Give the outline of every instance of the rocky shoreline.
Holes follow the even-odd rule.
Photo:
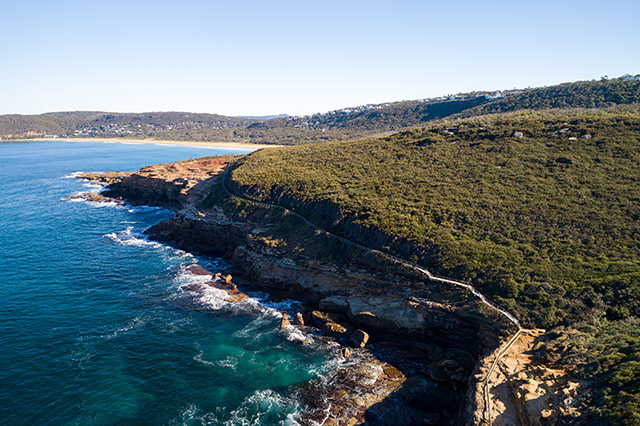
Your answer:
[[[139,205],[161,206],[175,210],[174,217],[145,231],[151,238],[190,251],[226,258],[240,274],[245,274],[264,291],[305,302],[305,311],[283,313],[283,327],[298,327],[340,343],[345,359],[355,350],[362,362],[347,369],[338,369],[330,384],[312,383],[300,391],[312,411],[305,424],[389,424],[389,418],[396,424],[479,424],[481,419],[473,403],[480,374],[472,374],[488,349],[498,346],[501,337],[498,328],[487,327],[461,309],[459,303],[449,304],[417,297],[415,293],[428,294],[438,286],[408,272],[384,266],[375,267],[376,260],[333,262],[314,254],[307,244],[294,244],[278,229],[290,219],[279,213],[208,200],[216,190],[220,174],[232,163],[232,158],[219,157],[146,167],[135,173],[82,174],[80,178],[107,184],[106,191],[89,200],[99,202],[107,199]],[[212,275],[211,285],[228,292],[231,299],[242,299],[242,294],[232,281],[206,271],[198,272]],[[344,250],[335,242],[329,242],[333,250]]]

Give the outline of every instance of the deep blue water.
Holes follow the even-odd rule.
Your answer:
[[[334,361],[323,346],[299,346],[278,330],[279,312],[254,300],[236,307],[218,299],[216,293],[195,294],[179,287],[198,278],[185,272],[184,267],[198,262],[214,272],[225,267],[219,259],[202,259],[143,239],[139,233],[172,213],[161,209],[108,206],[67,200],[63,197],[88,190],[83,182],[67,176],[76,171],[136,170],[146,165],[208,155],[243,152],[207,148],[149,145],[64,142],[0,143],[0,425],[107,425],[292,424],[304,408],[295,393],[296,386],[332,368]]]

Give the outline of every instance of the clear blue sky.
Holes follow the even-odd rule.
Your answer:
[[[229,115],[304,114],[369,103],[438,96],[466,91],[549,85],[563,82],[640,73],[640,2],[632,0],[586,1],[401,1],[306,1],[251,0],[230,1],[66,1],[1,1],[0,8],[0,113],[36,113],[67,110],[136,111],[183,111],[219,113]]]

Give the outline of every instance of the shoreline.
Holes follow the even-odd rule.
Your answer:
[[[360,329],[365,323],[349,315],[349,305],[371,296],[365,293],[341,296],[324,292],[313,296],[289,285],[268,284],[269,277],[257,275],[241,257],[233,258],[226,247],[231,244],[236,236],[249,230],[235,227],[216,228],[216,224],[205,224],[207,214],[192,209],[207,187],[199,187],[198,191],[190,193],[191,199],[183,198],[177,206],[166,206],[177,212],[193,212],[198,224],[193,228],[183,220],[186,228],[199,233],[201,239],[181,238],[178,230],[163,229],[163,221],[143,232],[150,240],[188,252],[198,256],[228,258],[230,267],[218,272],[235,276],[242,291],[253,290],[263,292],[269,300],[288,299],[299,302],[299,309],[286,308],[280,328],[294,327],[294,334],[302,333],[302,339],[296,339],[303,345],[309,342],[303,335],[310,333],[340,352],[334,352],[339,366],[324,377],[317,377],[296,387],[294,392],[301,392],[308,409],[302,417],[303,423],[340,424],[365,424],[369,418],[379,421],[390,416],[398,416],[406,420],[403,424],[437,424],[442,419],[446,423],[463,417],[462,408],[466,392],[463,377],[454,377],[447,368],[465,369],[468,362],[465,357],[433,342],[428,348],[415,346],[411,340],[395,339],[375,324],[369,323],[368,332]],[[173,175],[162,174],[158,164],[154,170],[145,169],[135,182],[130,180],[118,190],[115,181],[106,196],[137,205],[165,205],[170,200],[163,195],[172,189]],[[135,190],[143,187],[154,193],[155,197],[137,194]],[[208,244],[207,235],[212,236],[216,243],[206,248],[201,244]],[[432,363],[440,373],[436,377],[431,373]],[[269,257],[256,260],[256,265],[270,261]],[[296,278],[289,273],[286,282],[296,282]],[[82,179],[95,180],[96,176],[76,176]],[[187,176],[187,180],[195,186],[195,176]],[[415,394],[429,396],[417,401]],[[415,306],[409,305],[409,315],[414,312]],[[186,195],[190,188],[181,188]],[[334,275],[324,270],[328,277]],[[211,180],[205,180],[210,188]],[[376,315],[369,313],[375,321]]]
[[[115,143],[127,143],[165,145],[178,145],[183,146],[208,147],[238,149],[253,149],[274,148],[283,147],[283,145],[251,144],[250,143],[228,142],[187,141],[166,140],[150,139],[138,139],[116,138],[36,138],[32,139],[28,139],[0,141],[0,143],[5,142],[17,142],[21,141],[28,142],[32,141],[37,142],[67,141],[72,142],[92,142]]]

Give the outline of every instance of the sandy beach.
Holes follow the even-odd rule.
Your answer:
[[[246,149],[256,149],[282,147],[282,145],[276,145],[256,144],[228,142],[186,141],[163,140],[151,139],[137,139],[115,138],[37,138],[33,139],[24,139],[28,141],[62,141],[85,142],[96,142],[119,143],[135,143],[146,144],[169,145],[202,146],[223,148]]]

